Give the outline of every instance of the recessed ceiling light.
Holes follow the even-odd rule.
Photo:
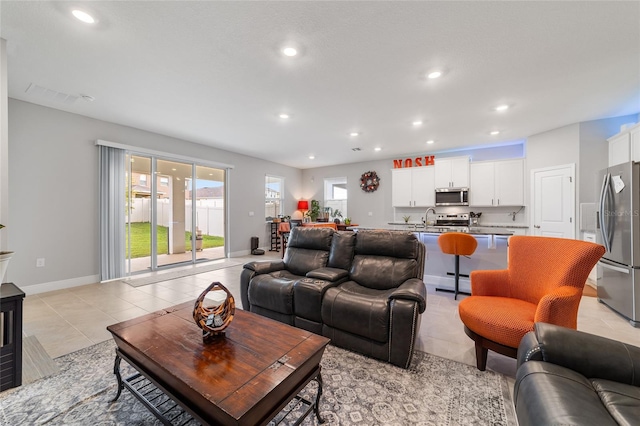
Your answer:
[[[349,135],[349,136],[354,137],[356,137],[360,135],[360,133],[358,132],[351,132]]]
[[[421,120],[415,120],[417,121],[413,121],[412,124],[413,126],[418,127],[416,126],[421,126],[423,123],[423,121]]]
[[[170,169],[173,171],[177,171],[177,169],[175,168]]]
[[[85,23],[91,24],[95,23],[95,19],[90,15],[82,10],[75,9],[71,11],[73,15],[77,19]]]
[[[442,76],[442,71],[438,70],[433,70],[435,71],[432,71],[427,74],[427,78],[432,79],[438,78]]]
[[[495,110],[500,112],[509,109],[509,105],[505,104],[501,105],[500,105],[496,107],[495,106]]]
[[[428,140],[427,139],[426,144],[433,144],[434,142],[434,140]]]
[[[282,52],[285,56],[292,57],[296,56],[298,53],[297,49],[292,47],[286,47],[282,49]]]
[[[290,115],[286,113],[281,113],[280,115],[279,113],[279,118],[285,119],[289,119],[290,117]]]
[[[494,130],[495,131],[492,131],[491,130],[490,135],[497,135],[501,132],[500,131]]]
[[[380,151],[383,149],[380,147],[376,147],[375,146],[374,151]]]
[[[315,156],[313,155],[309,155],[308,159],[309,158],[311,160],[315,159]]]

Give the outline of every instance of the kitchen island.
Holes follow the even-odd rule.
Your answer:
[[[377,227],[354,227],[348,228],[356,231],[366,229],[377,229],[397,231],[411,231],[426,245],[426,251],[424,283],[438,287],[450,289],[454,289],[454,259],[452,255],[443,254],[438,246],[437,239],[442,233],[460,231],[473,235],[479,243],[473,256],[460,256],[460,279],[459,283],[460,291],[470,292],[469,273],[474,270],[483,270],[506,269],[507,265],[507,252],[508,238],[514,234],[522,235],[526,234],[527,227],[522,226],[506,227],[500,225],[490,226],[468,227],[464,229],[441,226],[425,226],[421,224],[389,223],[389,226]]]

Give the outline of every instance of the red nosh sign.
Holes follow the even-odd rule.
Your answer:
[[[393,168],[405,168],[416,167],[429,166],[434,165],[435,155],[430,155],[432,156],[417,157],[413,159],[412,158],[393,160]]]

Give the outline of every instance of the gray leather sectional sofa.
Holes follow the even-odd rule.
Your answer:
[[[316,228],[294,227],[291,232],[283,261],[245,263],[241,278],[241,298],[244,309],[330,338],[333,344],[406,368],[410,363],[420,322],[420,316],[426,308],[426,289],[422,280],[424,272],[425,247],[411,232],[381,231],[337,232],[330,228]]]
[[[640,348],[620,342],[562,327],[544,323],[535,323],[535,329],[524,336],[518,349],[518,367],[514,392],[514,398],[519,426],[560,425],[592,426],[640,425]]]

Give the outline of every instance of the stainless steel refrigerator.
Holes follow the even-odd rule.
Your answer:
[[[629,320],[634,327],[640,327],[640,163],[629,162],[607,168],[598,173],[598,210],[596,230],[597,242],[605,246],[606,252],[598,263],[602,273],[597,282],[597,296],[600,301]]]

